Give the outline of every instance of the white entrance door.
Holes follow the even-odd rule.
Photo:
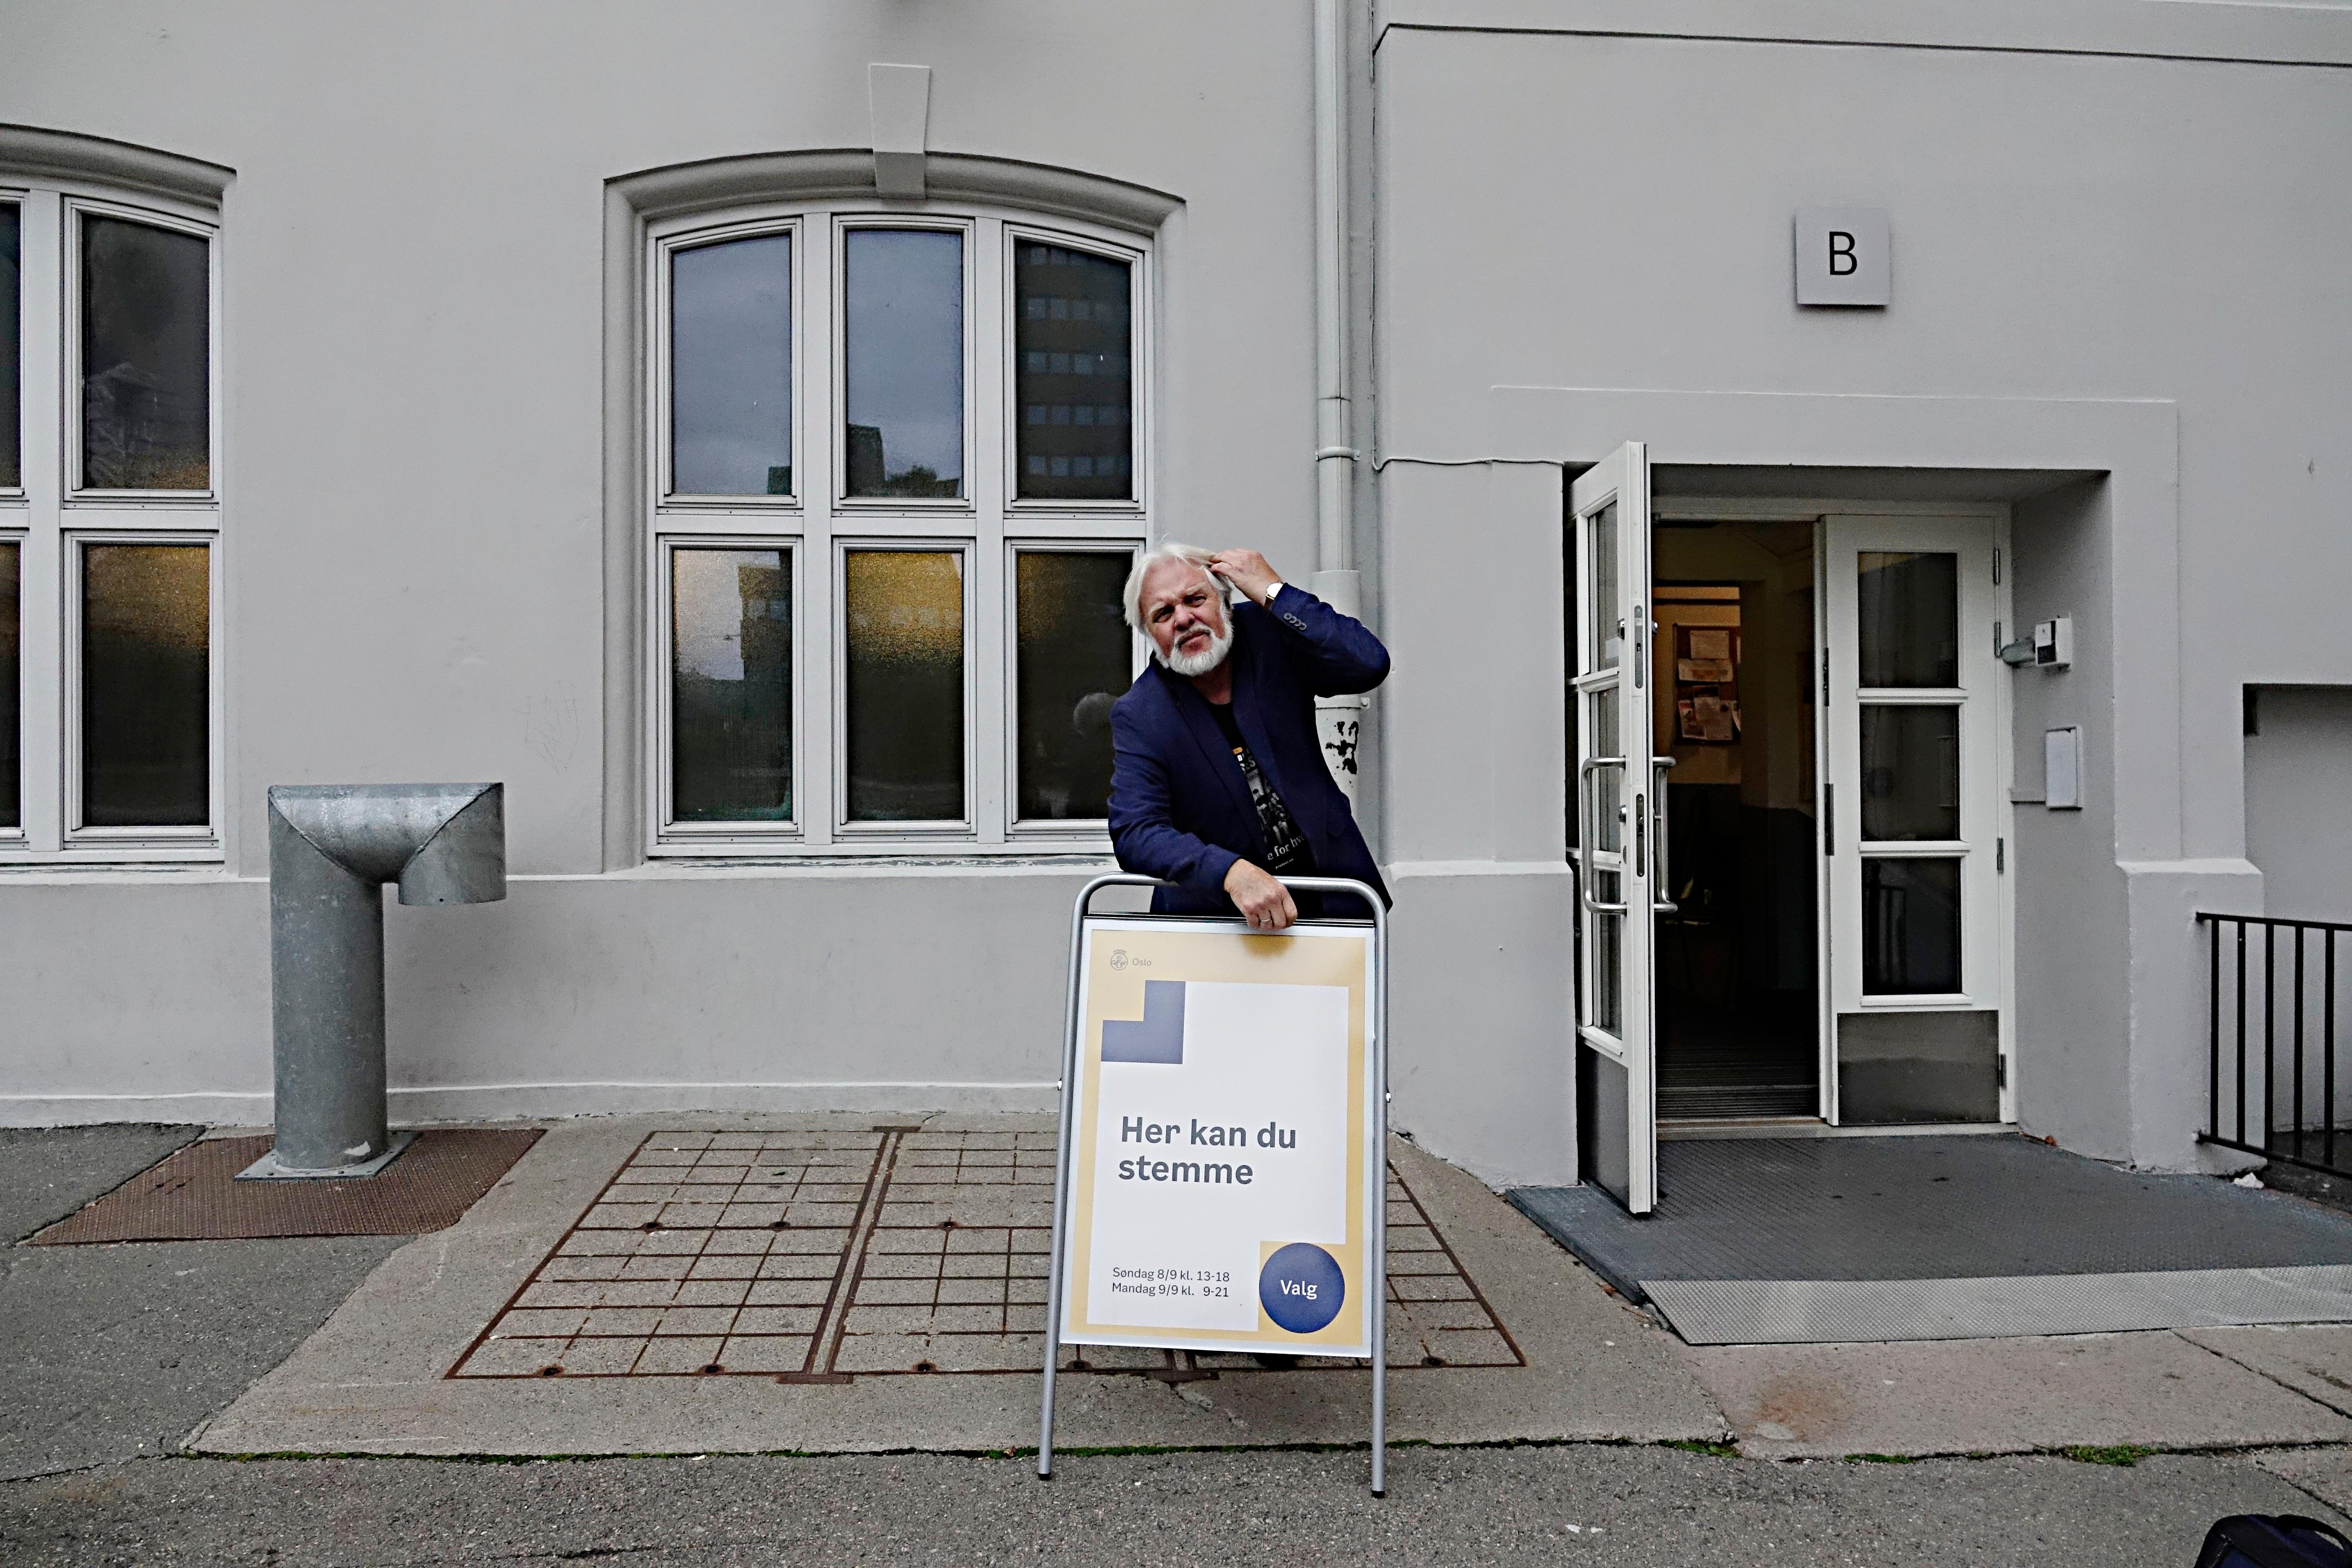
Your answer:
[[[1845,1125],[2009,1121],[2011,1117],[2001,937],[2007,870],[2003,677],[1995,640],[2007,618],[2007,590],[1997,582],[1998,523],[1987,516],[1832,517],[1827,520],[1821,583],[1824,641],[1822,796],[1823,902],[1830,915],[1824,969],[1824,1079],[1830,1120]]]
[[[1643,446],[1629,443],[1573,482],[1570,497],[1577,632],[1570,667],[1573,702],[1580,978],[1576,1046],[1598,1091],[1585,1108],[1596,1117],[1590,1136],[1598,1181],[1638,1215],[1656,1205],[1655,1077],[1653,972],[1654,886],[1663,887],[1657,841],[1664,821],[1653,757],[1651,694],[1645,687],[1650,637],[1651,521],[1648,462]]]

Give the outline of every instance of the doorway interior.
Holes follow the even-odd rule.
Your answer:
[[[1821,1068],[1815,679],[1815,523],[1797,521],[1661,521],[1654,534],[1650,692],[1658,757],[1672,759],[1663,779],[1668,852],[1656,940],[1657,1114],[1663,1122],[1824,1116]]]

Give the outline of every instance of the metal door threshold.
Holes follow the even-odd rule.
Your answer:
[[[1818,1139],[2017,1134],[2020,1130],[2015,1123],[1924,1123],[1916,1124],[1833,1126],[1816,1117],[1660,1121],[1656,1135],[1661,1142],[1713,1140]]]

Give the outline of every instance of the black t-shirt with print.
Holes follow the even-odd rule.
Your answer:
[[[1210,709],[1244,775],[1268,849],[1267,862],[1264,868],[1278,876],[1307,876],[1315,873],[1313,851],[1278,794],[1266,780],[1260,766],[1247,748],[1230,703],[1212,704]]]

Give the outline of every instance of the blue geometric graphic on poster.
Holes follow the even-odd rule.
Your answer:
[[[1182,1065],[1186,982],[1149,980],[1144,983],[1144,1017],[1139,1021],[1106,1020],[1102,1026],[1101,1061],[1108,1063]]]

